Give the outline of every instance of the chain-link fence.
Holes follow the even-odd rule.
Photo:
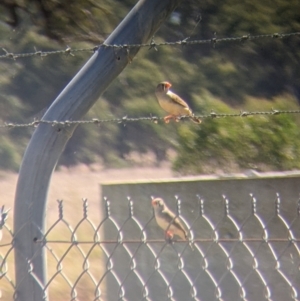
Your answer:
[[[44,235],[34,239],[33,244],[47,250],[48,279],[46,284],[39,283],[44,289],[45,299],[54,300],[232,300],[299,300],[300,286],[300,201],[294,200],[294,207],[285,208],[281,203],[279,195],[269,202],[274,214],[266,219],[263,212],[259,212],[255,196],[250,195],[248,208],[231,208],[230,201],[224,196],[219,201],[217,206],[212,206],[199,197],[195,197],[193,209],[188,209],[194,218],[187,218],[184,200],[176,199],[177,209],[175,213],[185,225],[189,237],[187,241],[177,237],[165,240],[164,231],[157,225],[151,206],[151,198],[148,204],[141,204],[128,198],[121,201],[128,203],[128,211],[123,210],[121,218],[115,213],[116,205],[105,198],[103,208],[89,208],[93,210],[101,210],[103,218],[96,222],[89,218],[87,200],[83,200],[83,217],[69,222],[64,218],[63,201],[58,201],[59,211],[57,220],[50,225]],[[0,273],[0,286],[3,300],[18,299],[18,288],[14,286],[13,239],[13,232],[9,229],[10,215],[6,222],[7,212],[3,207],[1,212]],[[31,262],[33,258],[28,258],[28,272],[38,282]]]

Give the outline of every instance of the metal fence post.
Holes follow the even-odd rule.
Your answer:
[[[46,275],[45,254],[43,246],[34,243],[34,239],[43,239],[45,223],[45,211],[48,188],[53,171],[66,144],[74,132],[76,125],[64,126],[59,125],[53,126],[45,124],[40,124],[34,133],[26,150],[20,170],[15,199],[14,218],[14,234],[16,281],[16,300],[29,301],[40,301],[48,298],[44,287],[46,283]],[[101,94],[126,66],[137,53],[140,48],[118,48],[100,47],[59,95],[45,114],[42,120],[57,121],[78,119],[85,115]],[[152,36],[162,23],[182,0],[140,0],[127,16],[107,39],[104,44],[137,44],[144,43]]]

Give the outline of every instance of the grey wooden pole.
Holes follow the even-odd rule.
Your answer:
[[[33,134],[25,153],[21,166],[16,191],[14,213],[14,233],[16,284],[16,299],[24,301],[38,301],[48,299],[46,291],[44,287],[46,283],[46,264],[44,248],[42,243],[35,243],[35,239],[42,239],[45,225],[45,210],[47,199],[48,188],[53,171],[62,152],[77,126],[53,126],[45,124],[40,124]],[[81,119],[105,90],[138,52],[139,48],[130,49],[129,53],[124,49],[99,48],[55,100],[43,117],[43,120],[57,121]],[[150,39],[162,23],[182,0],[140,0],[104,43],[109,44],[137,44],[144,43]]]

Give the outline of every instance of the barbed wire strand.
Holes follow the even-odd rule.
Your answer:
[[[243,36],[218,38],[215,35],[212,39],[193,40],[189,40],[190,36],[182,40],[170,42],[170,41],[156,43],[152,37],[150,43],[136,44],[107,44],[103,43],[99,45],[93,47],[81,48],[72,48],[68,46],[64,49],[56,50],[45,50],[47,51],[36,50],[36,48],[34,52],[22,53],[16,53],[10,52],[4,48],[1,49],[5,52],[3,55],[0,55],[0,59],[13,59],[26,58],[36,56],[43,57],[51,55],[65,54],[74,56],[75,53],[82,52],[94,52],[100,48],[128,49],[135,48],[143,48],[147,47],[150,49],[157,49],[158,47],[169,46],[191,46],[207,44],[211,44],[214,46],[220,43],[241,42],[257,40],[262,39],[270,39],[286,38],[294,36],[300,36],[300,32],[293,32],[289,33],[272,33],[268,34],[252,35],[248,34]]]
[[[53,120],[55,121],[45,120],[35,120],[31,122],[27,123],[19,123],[5,122],[0,124],[0,128],[17,128],[36,127],[41,124],[48,124],[52,126],[69,126],[77,124],[86,125],[92,124],[96,125],[100,125],[106,123],[115,123],[124,124],[132,122],[148,121],[152,122],[157,123],[164,120],[164,118],[150,115],[151,116],[137,117],[131,117],[125,116],[121,118],[103,119],[94,118],[90,120],[69,120],[61,121]],[[290,114],[299,114],[300,110],[279,110],[273,109],[269,111],[242,111],[242,110],[238,113],[219,113],[212,111],[208,114],[194,116],[201,119],[212,118],[234,118],[238,117],[259,116],[273,115]],[[190,116],[180,116],[175,120],[178,121],[185,119],[189,119],[193,117]]]

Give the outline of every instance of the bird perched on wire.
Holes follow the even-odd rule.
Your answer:
[[[175,119],[173,120],[178,121],[180,116],[190,116],[192,121],[198,124],[202,123],[201,122],[201,119],[197,118],[184,100],[176,94],[169,90],[172,85],[168,82],[164,81],[164,82],[159,83],[156,88],[155,93],[156,96],[159,104],[163,110],[164,110],[171,115],[169,115],[164,117],[164,121],[169,124],[170,119]]]
[[[157,224],[165,231],[166,238],[171,239],[172,239],[175,234],[184,240],[188,240],[188,234],[183,224],[180,220],[167,206],[162,198],[154,198],[152,201],[152,205],[154,209],[154,213]]]

